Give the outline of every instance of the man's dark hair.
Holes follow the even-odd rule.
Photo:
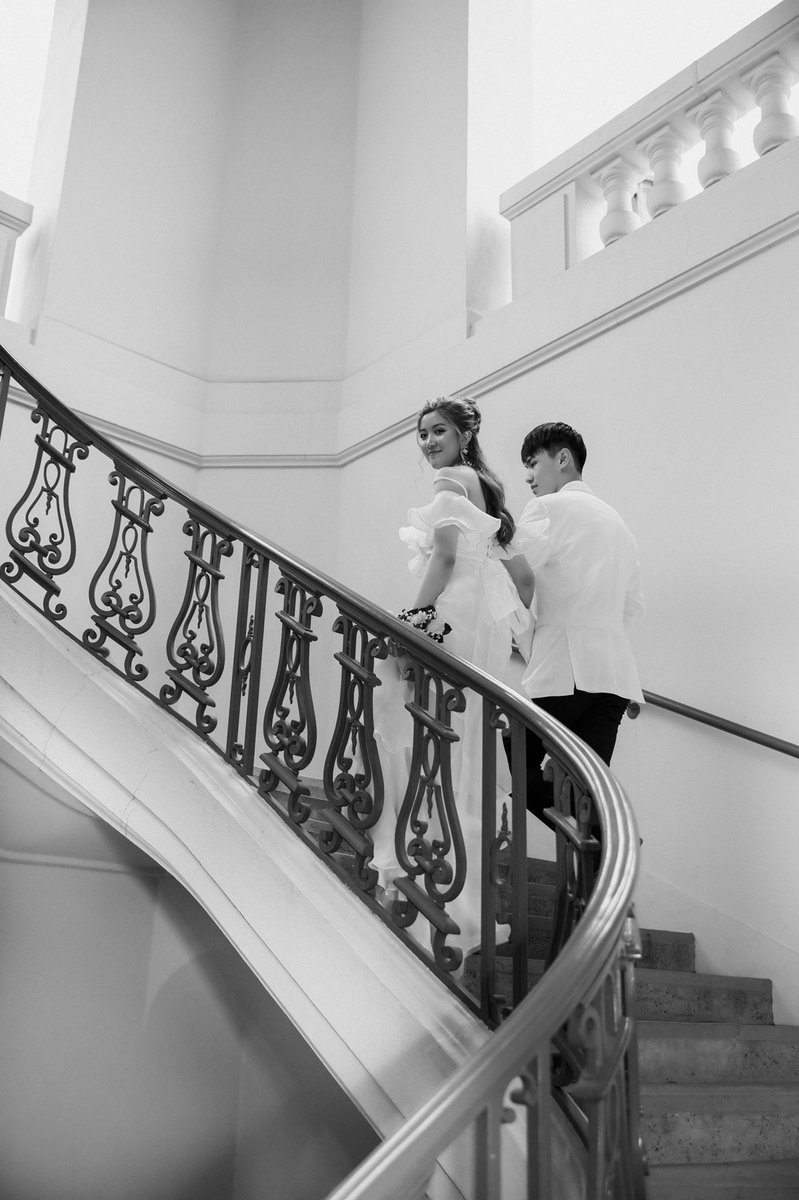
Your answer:
[[[582,472],[587,456],[587,450],[581,435],[569,425],[561,422],[548,422],[537,426],[526,435],[521,450],[521,459],[524,464],[543,450],[551,456],[563,448],[569,449],[579,471]]]

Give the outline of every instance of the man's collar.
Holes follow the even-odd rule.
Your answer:
[[[591,487],[582,480],[573,480],[563,485],[558,491],[573,490],[577,490],[593,494]]]

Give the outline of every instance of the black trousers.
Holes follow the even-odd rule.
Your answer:
[[[611,693],[590,693],[575,689],[572,695],[534,698],[534,703],[554,717],[584,741],[608,766],[614,749],[621,720],[627,708],[628,700]],[[543,779],[540,765],[546,751],[541,739],[528,729],[526,740],[527,764],[527,809],[539,817],[553,802],[552,783]]]

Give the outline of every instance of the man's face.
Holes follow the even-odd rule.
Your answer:
[[[556,493],[562,484],[562,475],[560,469],[560,452],[556,451],[552,456],[545,450],[541,450],[526,460],[527,476],[527,482],[534,494],[538,497]]]

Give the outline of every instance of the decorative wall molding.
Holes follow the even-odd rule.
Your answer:
[[[103,419],[94,414],[86,413],[75,407],[74,412],[89,424],[93,429],[126,448],[143,449],[200,470],[205,462],[202,456],[173,444]],[[33,409],[35,403],[30,396],[13,381],[7,394],[10,401],[24,408]]]
[[[544,345],[492,372],[463,389],[462,393],[477,397],[484,395],[615,328],[667,302],[799,233],[799,211],[732,247],[642,293]]]
[[[456,394],[481,397],[700,285],[799,233],[799,214],[798,210],[687,269],[632,297],[628,300],[458,388]],[[415,413],[410,414],[337,452],[320,454],[239,454],[203,455],[89,414],[78,413],[99,432],[126,447],[159,455],[197,470],[331,469],[342,468],[411,433],[415,425]],[[9,389],[9,399],[22,406],[32,407],[31,398],[15,384]]]
[[[76,414],[109,439],[127,448],[146,451],[172,460],[197,470],[211,469],[340,468],[409,433],[414,427],[416,416],[412,414],[339,452],[322,454],[237,454],[203,455],[82,411],[76,408]],[[22,407],[32,409],[35,403],[16,383],[9,388],[9,400]]]

